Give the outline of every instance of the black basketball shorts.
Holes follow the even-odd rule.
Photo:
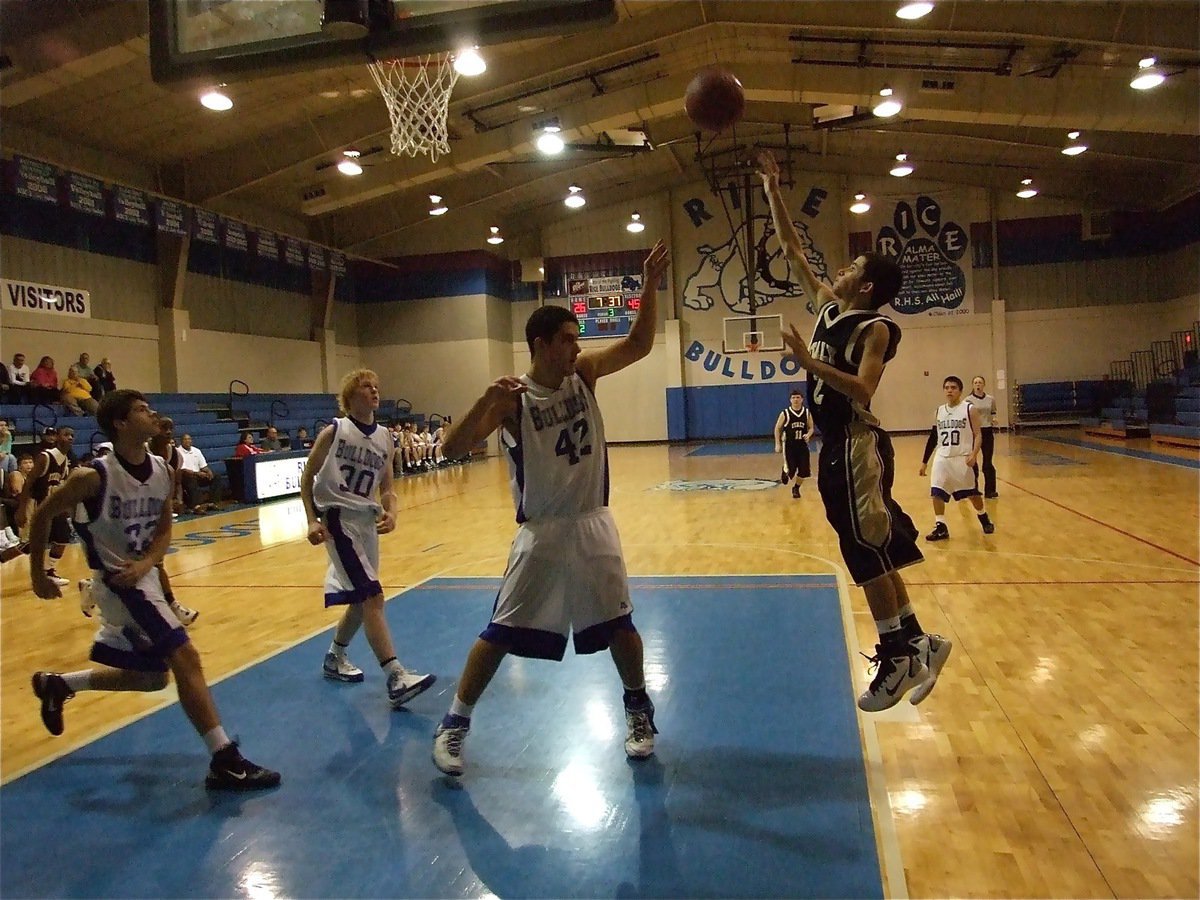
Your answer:
[[[830,435],[823,444],[818,463],[818,485],[828,520],[838,535],[843,558],[854,582],[861,585],[890,572],[924,560],[916,542],[918,533],[913,521],[891,497],[894,474],[894,452],[889,436],[881,429],[861,423],[853,423],[843,433]]]
[[[784,441],[785,472],[791,477],[809,478],[811,474],[810,452],[807,443],[803,441],[795,442]]]

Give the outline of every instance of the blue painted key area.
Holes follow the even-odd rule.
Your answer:
[[[441,679],[433,689],[396,713],[385,702],[383,678],[360,634],[349,654],[368,674],[358,686],[329,682],[319,675],[328,631],[226,680],[213,689],[228,731],[241,736],[247,757],[284,773],[280,789],[257,795],[208,794],[202,786],[208,756],[177,705],[161,710],[6,785],[0,792],[0,895],[20,897],[879,897],[882,887],[836,586],[829,576],[633,578],[635,620],[645,640],[647,678],[660,732],[654,759],[626,760],[620,685],[609,656],[569,657],[561,664],[508,658],[476,709],[466,747],[467,773],[458,781],[441,776],[430,760],[431,740],[473,638],[487,621],[498,584],[496,579],[437,579],[393,599],[386,608],[402,662]],[[69,735],[72,711],[96,698],[84,692],[65,707]],[[202,623],[192,634],[203,649]]]

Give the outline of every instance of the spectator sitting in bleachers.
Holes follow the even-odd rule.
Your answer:
[[[192,436],[185,433],[181,439],[181,444],[178,449],[182,459],[180,474],[185,508],[192,513],[200,512],[216,507],[215,497],[217,493],[215,473],[210,469],[202,451],[193,445]],[[208,502],[201,502],[201,492],[207,489],[209,493]]]
[[[30,374],[29,379],[30,386],[29,390],[31,402],[50,404],[57,402],[60,396],[60,382],[53,358],[44,355],[37,366]]]
[[[261,445],[261,452],[273,452],[280,451],[284,448],[280,440],[277,429],[273,426],[268,426],[266,435]]]
[[[116,390],[116,384],[110,360],[104,356],[94,370],[95,380],[93,391],[93,397],[98,400],[105,394]]]
[[[6,477],[8,473],[15,471],[17,462],[12,453],[12,436],[7,419],[0,419],[0,477]]]
[[[239,442],[234,451],[235,458],[243,459],[249,456],[261,454],[267,452],[255,445],[255,438],[253,432],[249,431],[243,431]]]
[[[9,377],[10,386],[8,402],[23,404],[29,402],[30,371],[26,363],[24,353],[15,353],[12,364],[6,366]]]
[[[20,402],[15,397],[11,380],[11,376],[8,365],[0,364],[0,403],[15,403]]]
[[[418,439],[420,442],[422,454],[422,464],[425,468],[430,469],[436,465],[434,440],[428,424],[423,424],[417,434]]]
[[[0,483],[0,512],[3,516],[3,527],[11,531],[8,540],[10,544],[20,543],[15,525],[15,513],[18,506],[20,497],[26,481],[33,469],[34,463],[32,455],[28,454],[21,454],[15,470],[4,474],[3,479]]]
[[[298,426],[294,442],[295,448],[308,450],[312,448],[314,441],[309,435],[307,428],[303,426]]]
[[[80,354],[79,358],[74,367],[77,371],[78,375],[89,384],[89,393],[96,383],[96,377],[94,368],[90,364],[90,355],[85,352]]]
[[[62,385],[61,395],[61,401],[71,415],[78,416],[86,415],[94,416],[98,406],[97,401],[92,398],[92,386],[88,380],[81,376],[77,365],[73,365],[68,369],[68,374]]]

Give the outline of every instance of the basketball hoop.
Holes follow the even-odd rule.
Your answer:
[[[447,127],[448,103],[458,77],[451,52],[418,57],[412,61],[395,59],[371,62],[368,67],[387,105],[391,124],[391,150],[393,154],[414,157],[420,153],[428,154],[432,162],[450,151]]]

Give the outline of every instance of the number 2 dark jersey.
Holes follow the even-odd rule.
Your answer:
[[[889,340],[884,356],[884,364],[894,358],[901,336],[900,327],[887,317],[871,310],[847,310],[841,313],[836,302],[830,301],[819,310],[809,349],[814,358],[848,374],[857,375],[862,357],[864,336],[871,324],[883,322],[889,330]],[[822,434],[828,436],[843,433],[850,423],[856,421],[878,427],[879,421],[870,411],[869,404],[864,406],[809,372],[807,376],[809,407]]]
[[[608,505],[609,482],[603,421],[594,395],[578,373],[573,373],[554,391],[535,382],[527,375],[522,378],[529,388],[520,398],[519,420],[515,435],[506,424],[500,439],[508,457],[511,486],[518,523],[552,517],[576,516]]]

